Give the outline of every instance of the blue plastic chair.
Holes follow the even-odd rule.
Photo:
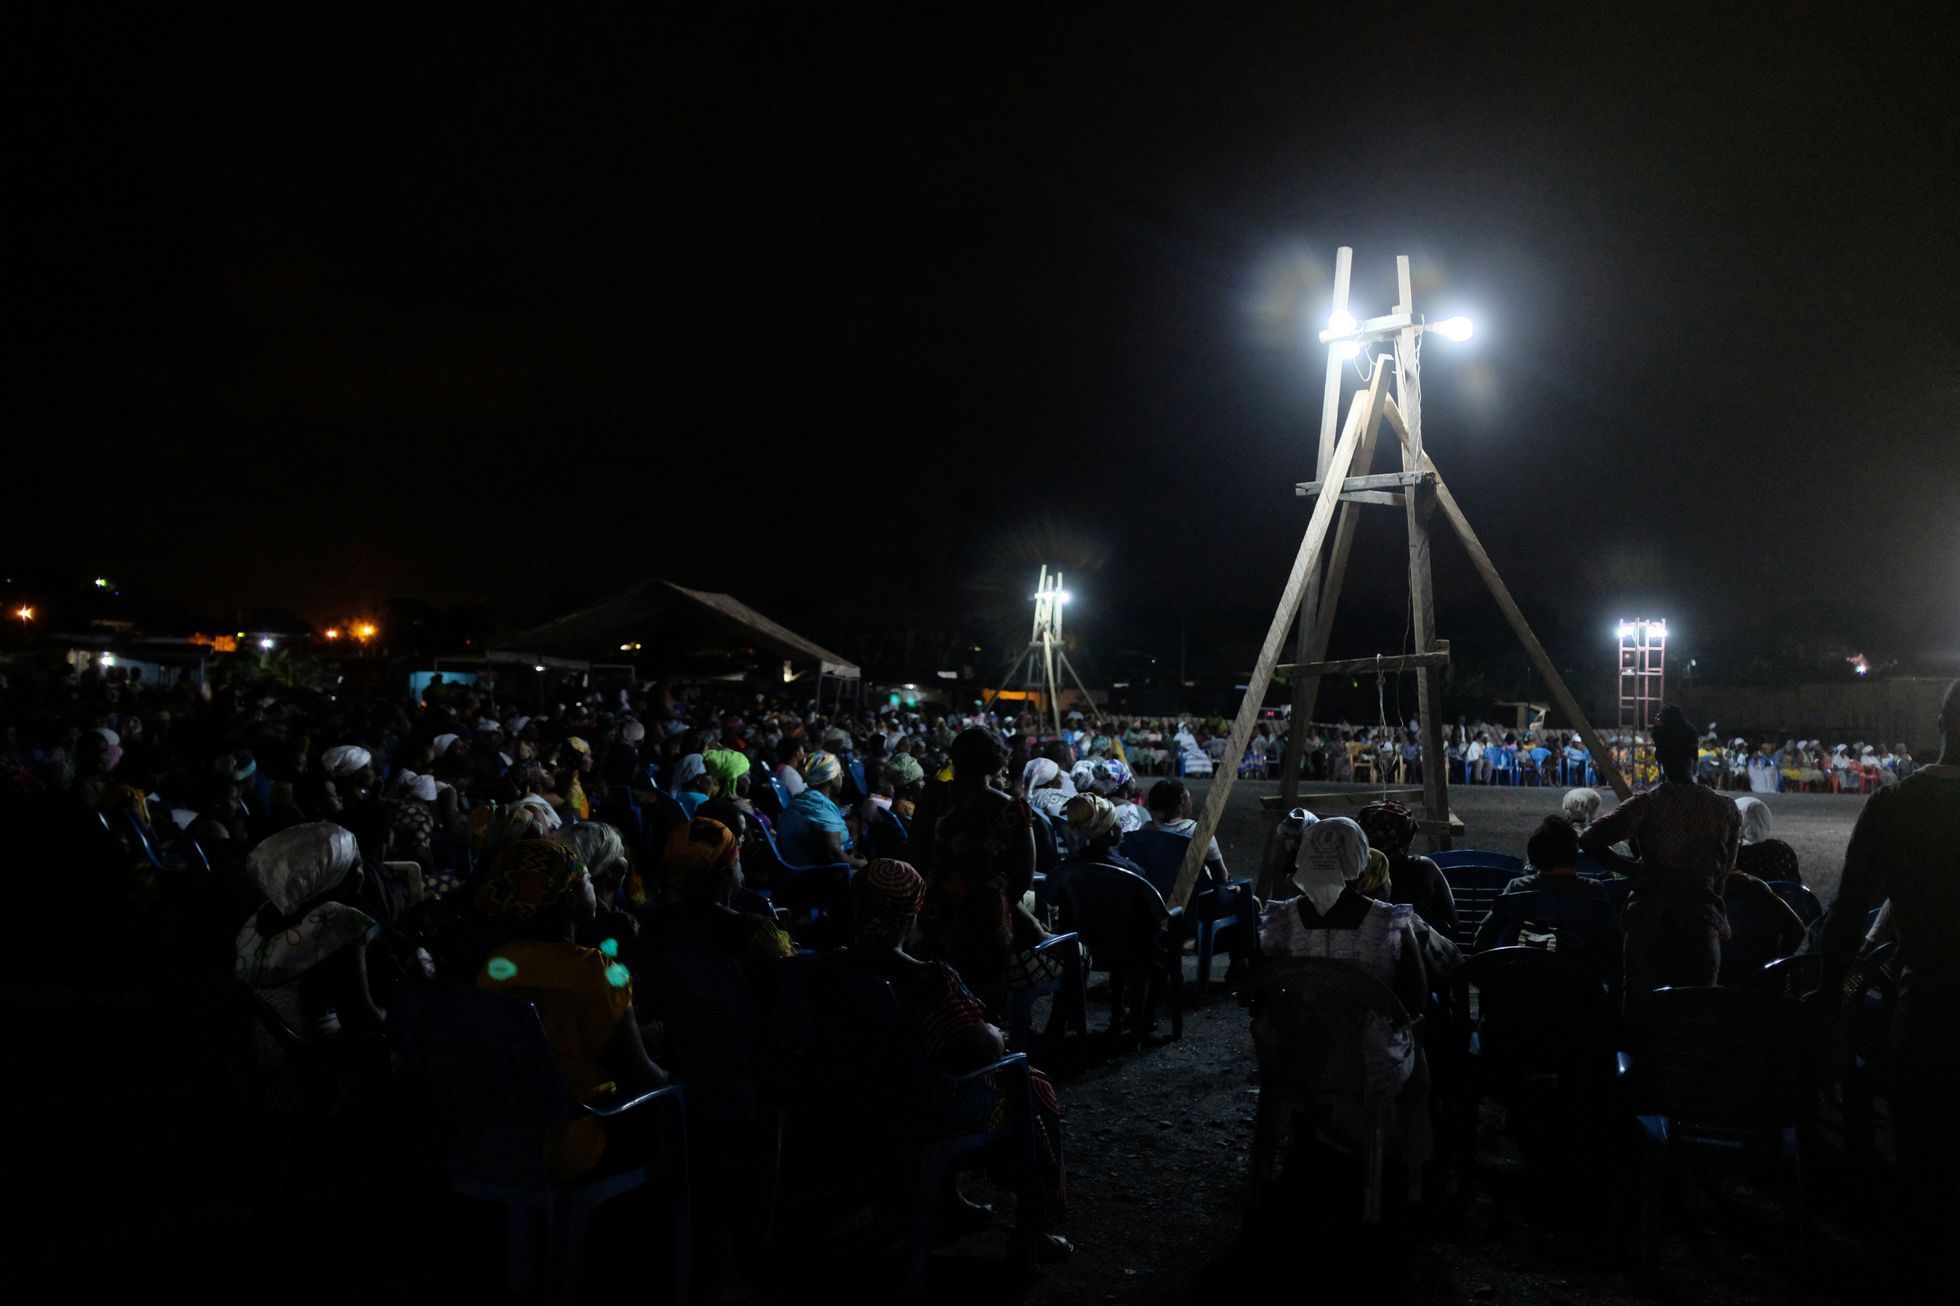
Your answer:
[[[1477,953],[1514,946],[1527,925],[1546,928],[1556,935],[1559,955],[1577,957],[1586,963],[1600,981],[1610,988],[1618,988],[1623,971],[1623,935],[1617,911],[1607,899],[1554,890],[1499,894],[1479,930],[1474,946]]]
[[[1186,932],[1181,909],[1169,907],[1149,881],[1129,870],[1098,863],[1071,864],[1059,884],[1060,919],[1065,929],[1076,932],[1090,955],[1089,969],[1111,974],[1111,1035],[1141,1036],[1151,1025],[1156,1003],[1168,991],[1172,1038],[1182,1037],[1182,945]],[[1125,991],[1139,983],[1144,987],[1140,1010],[1126,1023]]]
[[[1512,1113],[1598,1099],[1614,1077],[1616,1021],[1609,990],[1591,960],[1535,947],[1498,946],[1469,958],[1457,977],[1463,996],[1457,1008],[1476,1017],[1468,1026],[1457,1111],[1457,1141],[1461,1175],[1472,1175],[1478,1104],[1485,1096],[1504,1099]],[[1540,1083],[1555,1086],[1558,1092],[1548,1105],[1544,1095],[1530,1091]],[[1586,1138],[1569,1138],[1565,1144],[1583,1146]],[[1467,1000],[1471,989],[1476,991],[1476,1003]]]
[[[1034,948],[1036,957],[1052,956],[1060,960],[1061,975],[1046,985],[1012,989],[1009,995],[1008,1044],[1015,1051],[1029,1051],[1034,1044],[1033,1005],[1040,996],[1052,994],[1054,998],[1048,1023],[1041,1037],[1050,1043],[1066,1037],[1071,1028],[1086,1036],[1088,1032],[1086,1003],[1087,975],[1083,961],[1079,935],[1073,932],[1053,933]]]
[[[1478,932],[1505,888],[1517,873],[1512,869],[1475,866],[1444,867],[1443,874],[1451,890],[1457,918],[1453,941],[1467,954],[1475,951]]]
[[[1823,918],[1824,909],[1815,894],[1806,885],[1793,881],[1773,881],[1768,883],[1771,890],[1797,913],[1807,929]]]
[[[907,822],[896,812],[887,808],[876,808],[866,834],[871,855],[908,861],[910,828]]]
[[[1216,942],[1222,930],[1237,928],[1247,935],[1241,941],[1242,956],[1256,951],[1257,909],[1254,903],[1252,880],[1238,879],[1221,886],[1203,880],[1193,891],[1184,915],[1196,941],[1197,957],[1196,993],[1203,994],[1208,986]],[[1144,828],[1125,834],[1119,846],[1120,851],[1143,868],[1154,886],[1174,885],[1191,844],[1191,836],[1155,828]]]
[[[848,943],[851,917],[849,882],[853,870],[848,862],[801,864],[785,860],[773,831],[759,821],[755,827],[762,838],[750,840],[744,851],[744,869],[775,904],[783,907],[809,923],[823,922],[827,943]]]
[[[773,1243],[780,1204],[782,1161],[787,1114],[783,1094],[783,1069],[775,1052],[775,1033],[755,999],[740,963],[728,954],[677,939],[643,936],[633,948],[636,1004],[663,1022],[663,1062],[694,1095],[693,1125],[714,1128],[722,1143],[743,1154],[744,1173],[758,1172],[762,1180],[754,1196],[764,1246]]]
[[[613,1197],[641,1186],[659,1186],[669,1205],[665,1226],[676,1301],[687,1302],[690,1211],[686,1111],[682,1089],[674,1084],[604,1105],[578,1104],[566,1087],[535,1006],[521,998],[458,985],[417,983],[402,985],[391,1001],[389,1026],[409,1067],[435,1087],[446,1109],[452,1182],[459,1193],[505,1206],[509,1281],[513,1291],[526,1291],[531,1283],[532,1240],[536,1217],[542,1216],[546,1257],[544,1279],[548,1301],[570,1303],[576,1298],[587,1221],[593,1209]],[[607,1158],[594,1173],[563,1184],[551,1181],[546,1142],[553,1127],[583,1118],[613,1119],[633,1111],[652,1112],[658,1141],[653,1158]]]
[[[153,869],[164,874],[189,873],[209,873],[211,868],[202,846],[190,839],[182,840],[178,849],[167,852],[160,851],[150,832],[138,818],[134,808],[119,809],[113,820],[107,813],[98,813],[104,829],[113,832],[118,825]]]
[[[793,1021],[807,1022],[808,1052],[828,1093],[833,1127],[854,1138],[853,1157],[884,1163],[870,1178],[881,1223],[889,1230],[906,1232],[904,1290],[914,1296],[922,1289],[944,1181],[963,1156],[1000,1146],[1014,1149],[1020,1166],[1015,1253],[1023,1267],[1031,1261],[1042,1203],[1030,1068],[1025,1053],[1011,1053],[983,1067],[957,1075],[941,1074],[926,1061],[920,1036],[906,1017],[888,980],[841,961],[798,958],[784,962],[785,978],[804,992],[785,1003]],[[943,1134],[962,1120],[986,1116],[996,1097],[1006,1108],[1001,1126],[983,1131]],[[940,1119],[922,1119],[902,1105],[922,1099],[945,1104]]]
[[[1751,983],[1769,963],[1785,955],[1781,949],[1778,932],[1782,917],[1774,909],[1763,903],[1741,900],[1726,903],[1726,912],[1731,933],[1721,946],[1720,983],[1727,985],[1745,985]]]
[[[656,789],[651,792],[651,799],[640,808],[645,849],[656,858],[663,852],[667,838],[676,829],[693,819],[678,799],[664,790]]]
[[[857,797],[867,796],[871,793],[866,776],[866,768],[860,759],[853,757],[848,764],[848,772],[851,782],[855,787]]]
[[[1756,990],[1710,986],[1661,988],[1648,995],[1646,1046],[1632,1065],[1639,1105],[1636,1123],[1642,1155],[1641,1231],[1645,1264],[1655,1265],[1658,1216],[1667,1170],[1707,1151],[1752,1153],[1774,1159],[1782,1168],[1790,1189],[1791,1266],[1795,1274],[1803,1253],[1804,1199],[1799,1139],[1815,1116],[1816,1090],[1808,1009],[1800,1002]]]
[[[1476,867],[1513,870],[1514,875],[1523,873],[1524,863],[1522,858],[1509,854],[1480,849],[1464,848],[1431,853],[1427,855],[1440,868],[1447,870],[1454,867]]]

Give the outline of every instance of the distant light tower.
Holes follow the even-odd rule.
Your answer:
[[[1039,678],[1039,690],[1047,702],[1057,735],[1062,731],[1062,717],[1059,705],[1060,671],[1065,671],[1082,693],[1097,721],[1102,721],[1101,712],[1067,656],[1062,638],[1063,610],[1072,598],[1059,571],[1052,573],[1043,565],[1033,599],[1035,604],[1033,625],[1029,642],[1001,682],[1002,689],[1013,682],[1025,663],[1028,669],[1027,682],[1032,687]],[[996,689],[983,704],[983,709],[990,708],[1000,691]]]
[[[1632,779],[1638,783],[1642,748],[1637,737],[1648,732],[1665,701],[1665,653],[1668,631],[1665,619],[1622,619],[1618,624],[1619,648],[1618,685],[1620,730],[1633,737],[1628,740]]]

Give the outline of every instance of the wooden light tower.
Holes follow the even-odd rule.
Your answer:
[[[1600,773],[1623,799],[1631,793],[1608,748],[1592,728],[1528,624],[1427,452],[1422,431],[1419,363],[1422,336],[1428,331],[1467,335],[1467,322],[1427,323],[1415,312],[1408,256],[1397,257],[1398,301],[1389,313],[1357,322],[1348,309],[1352,248],[1338,249],[1329,327],[1319,335],[1328,348],[1316,480],[1297,484],[1295,492],[1316,502],[1231,731],[1223,761],[1215,774],[1170,902],[1180,907],[1189,901],[1274,674],[1284,671],[1293,685],[1292,717],[1281,772],[1281,807],[1290,807],[1297,796],[1300,753],[1323,673],[1417,671],[1424,810],[1420,826],[1442,848],[1450,839],[1447,759],[1442,740],[1442,671],[1449,661],[1448,643],[1435,637],[1429,523],[1439,506],[1560,708],[1576,726]],[[1414,653],[1334,661],[1325,658],[1360,507],[1369,505],[1401,508],[1407,527]],[[1373,345],[1392,342],[1392,351],[1369,358],[1365,382],[1355,394],[1337,433],[1345,363]],[[1374,474],[1369,471],[1384,419],[1399,441],[1401,471]],[[1288,628],[1298,622],[1295,661],[1278,662]],[[1260,891],[1267,892],[1275,861],[1268,856]]]
[[[1033,687],[1037,683],[1051,714],[1057,734],[1062,730],[1058,672],[1065,671],[1083,695],[1095,720],[1101,722],[1102,714],[1067,656],[1062,637],[1063,611],[1071,596],[1064,587],[1061,573],[1042,566],[1035,598],[1034,622],[1029,643],[1018,656],[1001,683],[1002,689],[1012,683],[1026,665],[1028,686]],[[990,707],[999,693],[998,689],[986,699],[983,709]]]

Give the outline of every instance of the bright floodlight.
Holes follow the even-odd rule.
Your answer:
[[[1356,319],[1349,313],[1344,310],[1337,310],[1330,317],[1328,325],[1329,331],[1338,334],[1347,334],[1357,329]],[[1343,361],[1357,357],[1361,349],[1359,343],[1354,341],[1335,341],[1330,345],[1334,358]]]
[[[1071,601],[1071,596],[1070,592],[1063,590],[1057,590],[1054,595],[1058,603],[1065,604]]]
[[[110,585],[107,578],[98,577],[93,581],[96,588],[106,588]]]
[[[1469,318],[1460,315],[1448,318],[1431,325],[1430,329],[1453,341],[1466,341],[1472,337],[1474,329],[1473,324]]]
[[[262,650],[271,650],[274,646],[274,640],[268,636],[260,639],[259,644]]]

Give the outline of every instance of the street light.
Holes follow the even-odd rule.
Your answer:
[[[258,643],[262,650],[270,651],[274,647],[275,641],[269,637],[262,637]]]
[[[33,619],[35,611],[33,607],[28,605],[23,605],[16,609],[15,614],[22,623],[25,624]]]

